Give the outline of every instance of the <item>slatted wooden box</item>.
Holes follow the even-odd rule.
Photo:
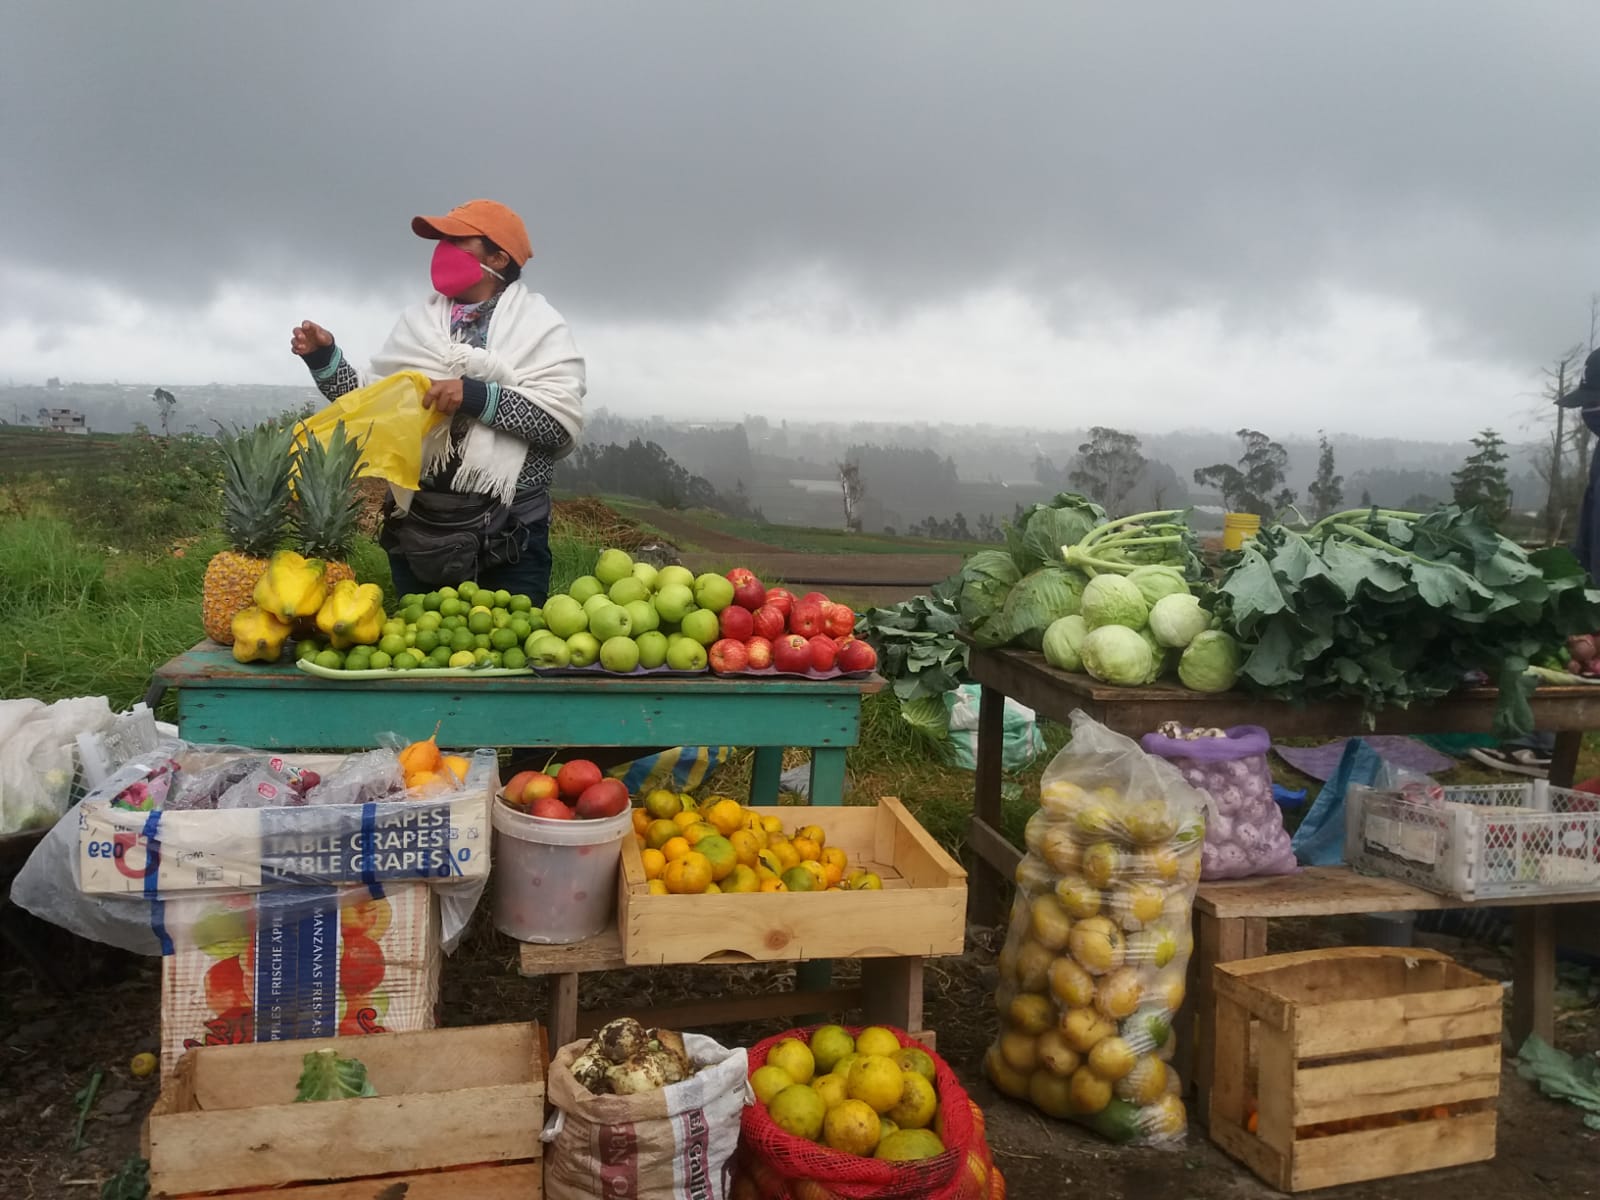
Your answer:
[[[537,1200],[542,1194],[542,1128],[545,1116],[546,1049],[538,1025],[526,1023],[330,1039],[202,1048],[188,1052],[164,1084],[143,1131],[153,1200],[226,1192],[230,1200],[365,1200],[390,1194],[412,1200]],[[365,1063],[376,1097],[297,1104],[293,1102],[306,1052],[330,1048]]]
[[[1214,984],[1216,997],[1215,1076],[1210,1097],[1210,1136],[1268,1184],[1290,1193],[1488,1160],[1494,1156],[1501,1055],[1502,988],[1434,951],[1407,948],[1334,948],[1217,964]]]
[[[786,825],[816,823],[825,830],[828,844],[846,850],[851,868],[876,872],[883,880],[882,891],[676,895],[650,895],[640,850],[632,837],[624,841],[618,912],[624,957],[629,965],[688,964],[715,961],[795,961],[820,958],[924,957],[961,954],[965,933],[966,873],[896,799],[886,797],[873,807],[755,808],[757,814],[778,816]]]

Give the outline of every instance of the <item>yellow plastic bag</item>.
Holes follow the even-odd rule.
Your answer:
[[[421,402],[431,383],[427,376],[417,371],[401,371],[347,393],[300,424],[297,436],[300,441],[311,435],[326,444],[338,423],[342,421],[349,437],[364,443],[360,475],[378,477],[397,487],[413,492],[418,489],[422,463],[422,446],[425,434],[446,419],[434,408],[423,409]]]

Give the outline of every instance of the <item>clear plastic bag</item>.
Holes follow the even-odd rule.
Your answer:
[[[1269,760],[1271,740],[1267,730],[1253,725],[1226,729],[1183,729],[1173,723],[1140,739],[1143,749],[1174,764],[1187,782],[1205,793],[1210,802],[1201,872],[1202,880],[1220,880],[1291,873],[1298,869],[1290,839],[1274,796]]]
[[[49,827],[69,808],[76,771],[75,741],[80,734],[96,732],[110,725],[114,717],[104,696],[62,700],[48,705],[33,699],[0,700],[0,834]]]
[[[1000,965],[999,1009],[1002,1030],[985,1057],[986,1073],[998,1089],[1054,1117],[1074,1120],[1119,1143],[1160,1145],[1180,1142],[1187,1127],[1179,1080],[1169,1064],[1175,1048],[1173,1027],[1184,997],[1187,962],[1192,949],[1191,914],[1205,829],[1206,799],[1167,762],[1143,752],[1137,744],[1075,711],[1071,740],[1044,772],[1037,811],[1026,826],[1027,852],[1017,870],[1018,892]]]

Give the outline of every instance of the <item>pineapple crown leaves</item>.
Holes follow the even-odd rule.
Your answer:
[[[277,545],[288,519],[290,503],[290,458],[293,431],[268,423],[252,428],[220,428],[219,441],[224,466],[222,486],[222,526],[230,544],[243,553],[263,558]]]
[[[294,525],[297,545],[304,555],[339,560],[346,559],[358,525],[362,501],[355,485],[361,467],[364,442],[350,436],[342,421],[336,424],[326,442],[307,434],[297,448],[294,465],[295,483]]]

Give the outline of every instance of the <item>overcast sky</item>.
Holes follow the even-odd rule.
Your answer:
[[[7,0],[0,17],[0,380],[301,383],[305,370],[286,350],[290,325],[311,317],[364,362],[403,307],[427,294],[429,246],[410,233],[409,219],[482,194],[521,211],[536,249],[527,280],[566,315],[590,364],[590,404],[632,414],[913,418],[1159,429],[1253,425],[1279,435],[1328,430],[1452,438],[1488,424],[1525,437],[1540,365],[1588,334],[1588,296],[1600,288],[1600,5],[1591,0],[1043,3],[474,3]]]

